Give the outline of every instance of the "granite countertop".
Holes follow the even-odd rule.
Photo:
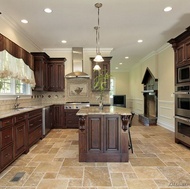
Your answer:
[[[80,116],[80,115],[84,116],[85,115],[91,115],[95,114],[106,115],[114,114],[115,116],[115,114],[122,115],[131,115],[131,110],[127,108],[120,107],[110,106],[103,107],[103,110],[100,110],[99,107],[95,107],[95,106],[93,107],[84,107],[79,110],[76,115]]]
[[[0,119],[12,116],[23,113],[31,111],[38,109],[40,109],[46,106],[29,106],[27,107],[23,107],[16,109],[8,110],[4,111],[0,111]]]

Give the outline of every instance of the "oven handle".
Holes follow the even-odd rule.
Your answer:
[[[181,95],[186,94],[190,94],[190,92],[185,91],[187,92],[182,91],[178,91],[173,93],[174,94],[179,95],[183,94]]]
[[[179,116],[175,116],[173,117],[187,122],[190,122],[190,119],[184,118]]]

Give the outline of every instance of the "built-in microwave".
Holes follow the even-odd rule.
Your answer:
[[[177,68],[177,83],[179,83],[190,82],[190,65],[186,65],[188,66],[185,66]]]

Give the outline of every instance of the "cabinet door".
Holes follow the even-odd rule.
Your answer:
[[[32,53],[32,54],[34,58],[34,73],[35,77],[36,85],[34,90],[39,91],[43,91],[48,89],[48,78],[47,73],[48,73],[47,71],[48,55],[44,53]]]
[[[53,128],[65,128],[65,123],[64,119],[65,120],[64,105],[54,105],[53,110],[53,116],[54,114],[53,119]]]
[[[102,125],[103,121],[103,117],[99,115],[96,116],[94,115],[90,116],[88,116],[87,124],[88,122],[87,131],[87,153],[91,153],[95,152],[95,153],[99,152],[103,152],[103,129]]]
[[[117,116],[104,116],[104,148],[104,152],[120,152],[120,133],[119,118],[121,117]]]
[[[77,115],[75,114],[80,110],[76,109],[66,109],[65,112],[65,120],[66,120],[65,122],[66,128],[79,128],[79,119]]]
[[[25,121],[23,121],[14,125],[14,147],[15,157],[16,157],[21,154],[25,151],[26,141],[25,143],[26,133],[26,126]]]
[[[190,37],[187,42],[185,44],[185,56],[187,61],[189,61],[190,59]]]
[[[185,58],[185,54],[184,53],[185,51],[184,44],[180,45],[177,49],[176,47],[176,55],[175,60],[176,58],[176,64],[180,64],[184,62]]]
[[[49,84],[49,91],[63,91],[65,87],[65,75],[64,66],[65,58],[51,58],[48,66]]]

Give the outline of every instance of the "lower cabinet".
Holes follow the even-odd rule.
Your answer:
[[[31,111],[24,113],[18,114],[14,116],[11,116],[6,118],[0,119],[0,172],[6,168],[8,166],[21,155],[28,152],[30,147],[37,142],[42,138],[42,109],[38,109],[36,110]]]
[[[30,147],[37,142],[42,138],[42,109],[37,109],[39,110],[36,110],[28,112],[28,146]]]
[[[124,133],[121,126],[121,119],[119,115],[88,115],[83,117],[83,116],[79,117],[80,126],[79,127],[79,161],[82,162],[127,162],[128,160],[128,137],[127,133],[128,132]]]
[[[27,134],[26,129],[27,131],[26,122],[26,113],[22,113],[24,114],[20,114],[14,117],[15,121],[14,127],[13,132],[14,130],[14,156],[15,158],[19,156],[26,151],[27,147],[27,141],[26,143]]]
[[[64,127],[69,128],[79,128],[79,119],[77,115],[75,114],[80,110],[76,109],[65,109],[65,124],[66,126]]]
[[[64,109],[64,105],[54,105],[53,108],[53,128],[61,129],[66,128],[65,125],[65,116]]]
[[[2,170],[12,163],[13,161],[13,128],[14,123],[13,122],[13,118],[11,117],[7,117],[9,118],[5,118],[1,120],[0,121],[0,171]]]

